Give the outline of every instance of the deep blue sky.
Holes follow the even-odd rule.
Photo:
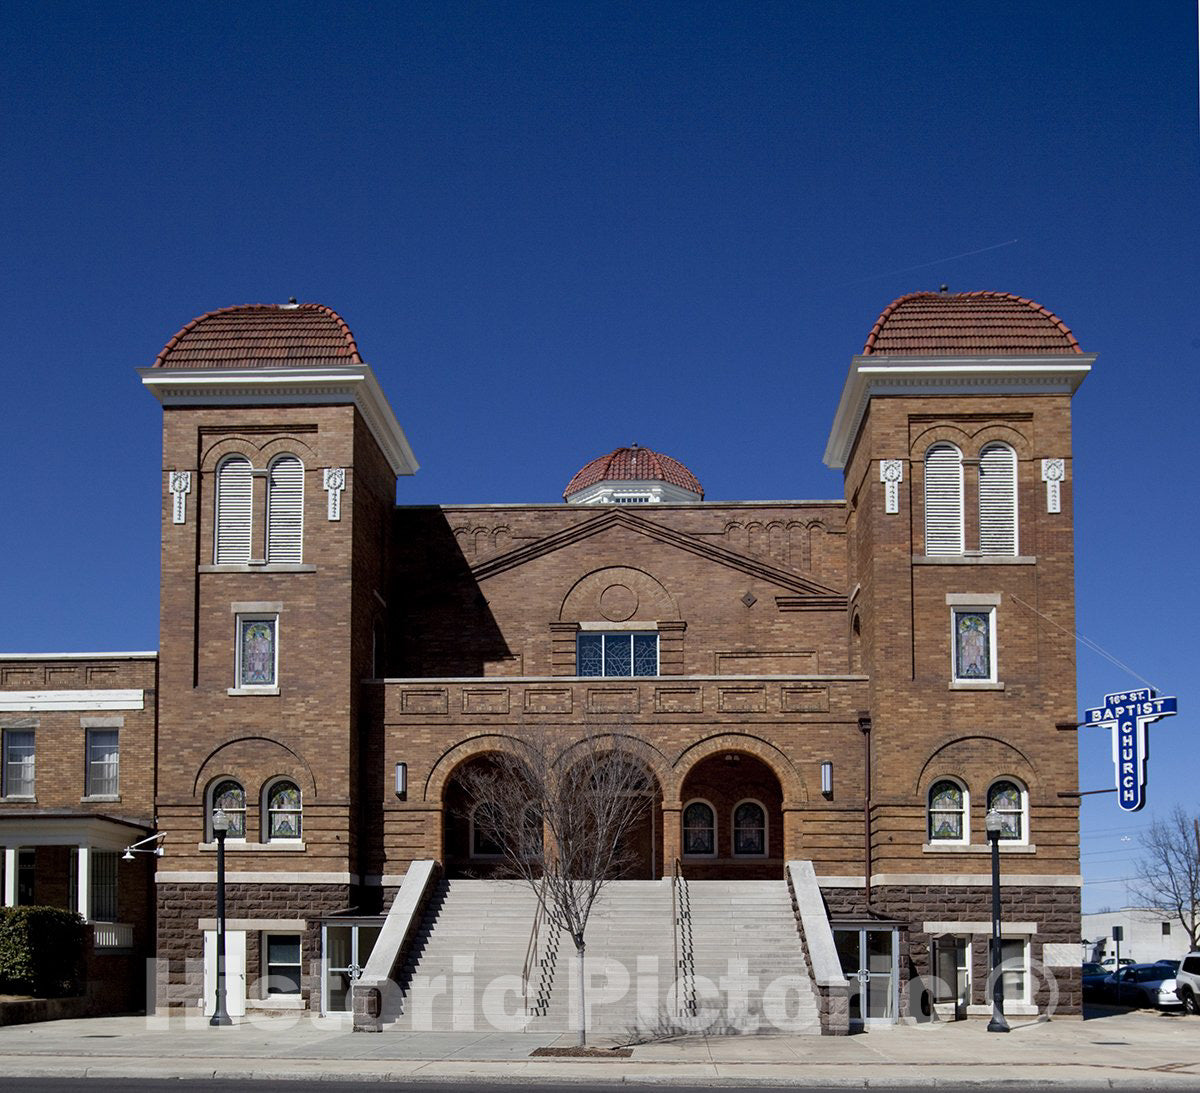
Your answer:
[[[1196,664],[1175,631],[1195,621],[1196,421],[1200,334],[1195,8],[1185,3],[831,4],[281,4],[7,4],[0,48],[0,184],[5,209],[0,287],[5,385],[0,430],[1,649],[38,651],[156,647],[160,409],[134,375],[191,316],[227,304],[313,299],[341,311],[385,385],[423,468],[399,487],[401,502],[553,501],[585,460],[632,440],[684,459],[714,499],[840,497],[840,478],[819,461],[845,371],[882,307],[902,292],[938,287],[1016,291],[1057,311],[1100,361],[1074,402],[1079,630],[1181,700],[1184,715],[1154,727],[1149,810],[1126,818],[1109,795],[1085,803],[1085,905],[1121,904],[1135,844],[1151,815],[1178,799],[1194,810],[1200,755],[1192,709]],[[1080,707],[1136,681],[1089,651],[1079,651]],[[1098,730],[1081,740],[1083,788],[1111,785],[1107,741]]]

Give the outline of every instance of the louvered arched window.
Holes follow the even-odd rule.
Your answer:
[[[216,520],[214,557],[216,564],[247,564],[251,558],[253,483],[251,463],[244,456],[234,455],[226,458],[218,466],[216,478]]]
[[[958,448],[948,443],[936,443],[927,451],[925,459],[925,552],[927,556],[961,555],[964,551],[963,486],[962,455]]]
[[[980,549],[982,554],[1001,555],[1016,555],[1018,551],[1017,520],[1017,464],[1015,451],[1004,443],[992,443],[983,448],[980,457],[979,513],[980,517]]]
[[[267,494],[267,563],[300,563],[302,559],[304,480],[304,468],[300,460],[292,455],[281,455],[270,463]]]

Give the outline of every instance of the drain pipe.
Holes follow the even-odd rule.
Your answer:
[[[860,711],[858,715],[858,725],[863,741],[864,787],[864,864],[865,868],[864,887],[864,895],[866,910],[870,914],[871,908],[872,842],[871,819],[872,774],[871,761],[871,735],[872,721],[868,711]]]

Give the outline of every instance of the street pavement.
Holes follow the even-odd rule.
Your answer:
[[[887,1028],[849,1037],[776,1036],[686,1037],[635,1045],[629,1058],[529,1057],[535,1047],[572,1044],[575,1036],[476,1032],[408,1032],[356,1033],[336,1018],[258,1018],[226,1028],[212,1028],[196,1018],[102,1018],[0,1027],[0,1074],[7,1088],[18,1077],[252,1079],[501,1082],[674,1083],[697,1085],[785,1085],[790,1087],[941,1086],[957,1088],[1018,1082],[1027,1086],[1147,1088],[1200,1088],[1200,1018],[1138,1010],[1084,1021],[1070,1018],[1014,1024],[1011,1034],[989,1034],[984,1020]],[[617,1041],[600,1037],[592,1044],[611,1047]]]

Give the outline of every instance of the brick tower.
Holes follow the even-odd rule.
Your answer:
[[[231,818],[226,846],[230,976],[294,975],[320,952],[319,915],[355,905],[360,877],[358,680],[373,675],[376,637],[383,633],[386,538],[397,476],[417,470],[405,436],[344,320],[325,306],[294,305],[232,307],[204,315],[185,326],[140,375],[164,407],[159,737],[156,812],[169,857],[157,874],[158,953],[172,963],[172,1002],[192,1002],[201,995],[195,965],[186,988],[180,969],[206,946],[211,964],[215,847],[209,818],[217,805]]]

